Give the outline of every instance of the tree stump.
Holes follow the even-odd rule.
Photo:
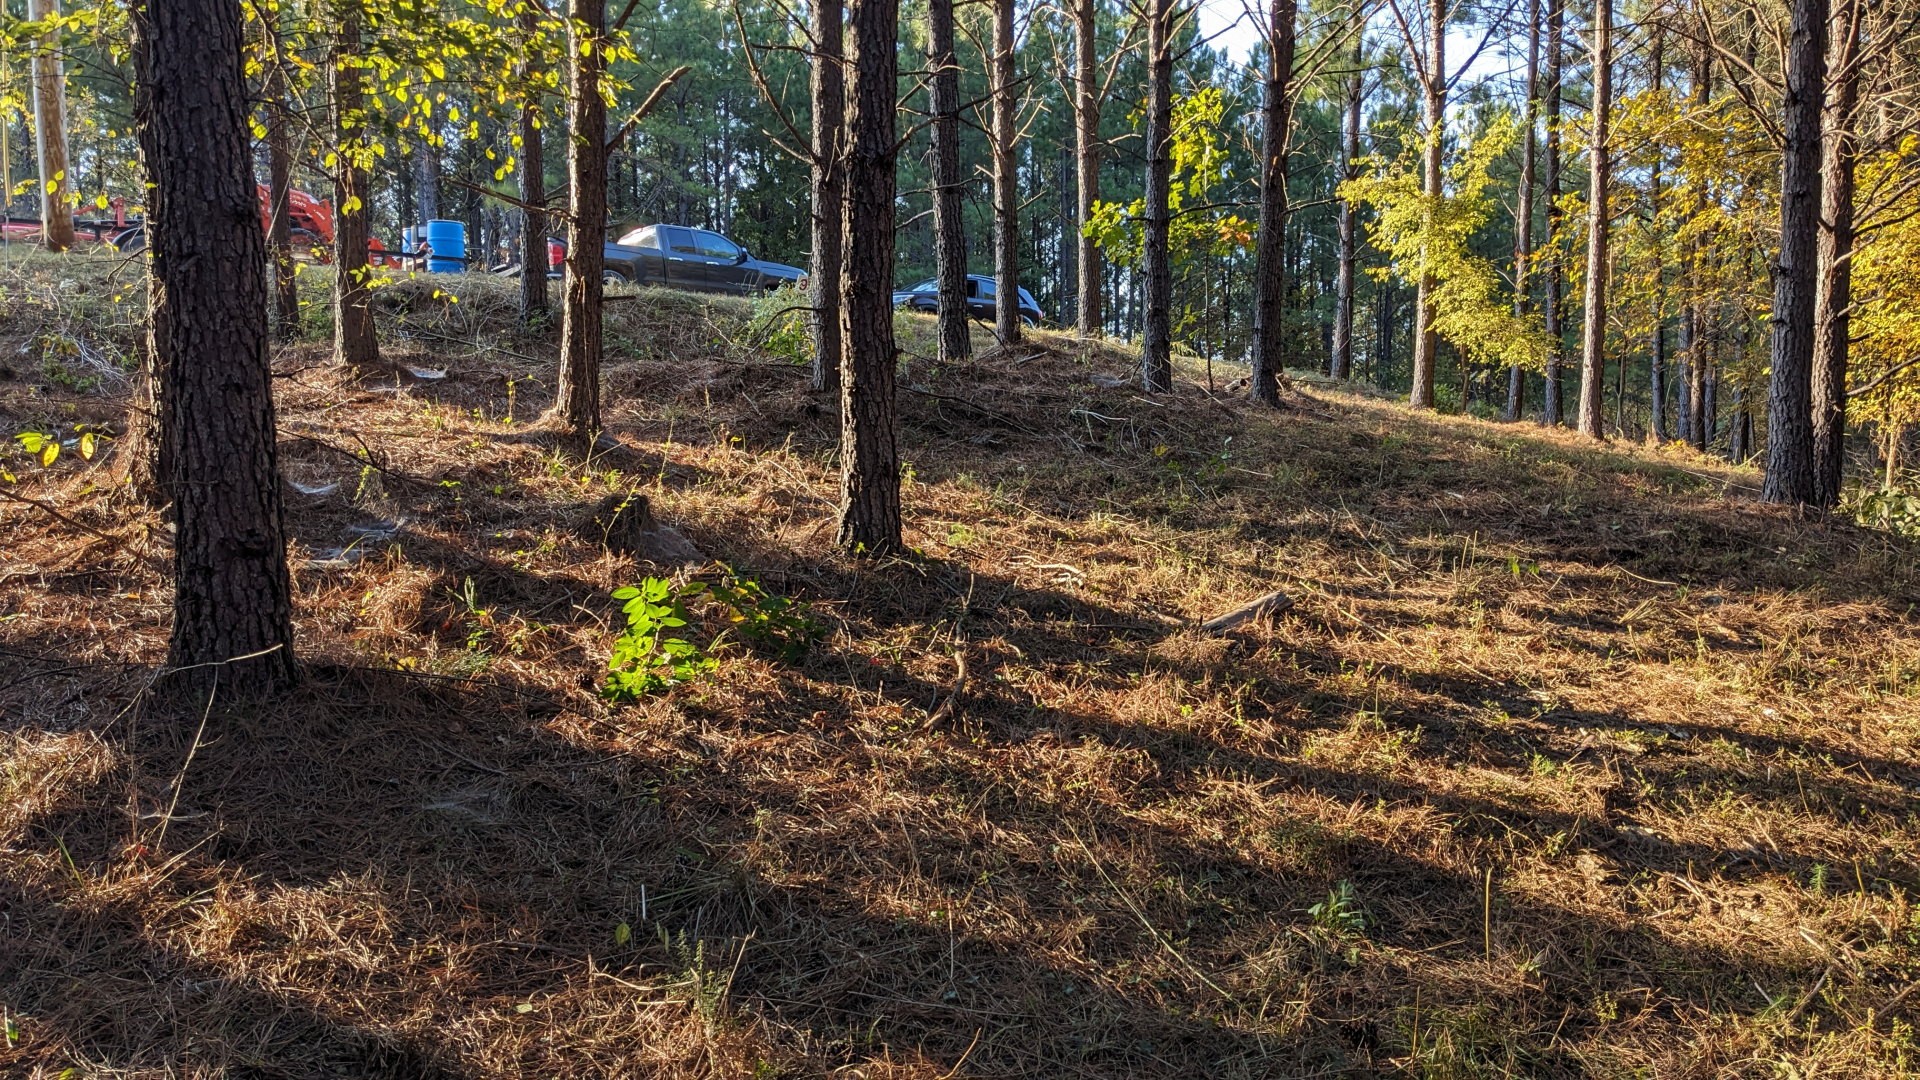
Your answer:
[[[706,563],[708,558],[678,531],[656,520],[646,496],[614,494],[602,499],[579,523],[577,530],[585,539],[603,544],[608,551],[664,566]]]

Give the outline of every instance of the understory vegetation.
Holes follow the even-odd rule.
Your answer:
[[[29,1076],[685,1077],[1906,1076],[1919,1069],[1920,889],[1920,581],[1912,540],[1754,502],[1759,472],[1684,447],[1600,445],[1563,431],[1414,412],[1375,391],[1295,372],[1281,410],[1257,409],[1229,390],[1245,369],[1180,359],[1175,393],[1148,398],[1132,387],[1137,353],[1048,332],[941,367],[929,318],[899,316],[906,555],[862,561],[833,546],[838,405],[811,391],[790,306],[642,290],[607,305],[606,445],[580,461],[526,429],[551,399],[552,336],[517,330],[515,285],[495,278],[404,279],[376,294],[385,366],[359,372],[330,364],[324,327],[274,352],[302,684],[283,698],[210,724],[154,722],[144,690],[167,651],[169,526],[119,495],[77,439],[123,415],[145,299],[136,266],[75,254],[0,269],[0,425],[72,442],[50,462],[11,444],[0,535],[0,1073]],[[648,578],[703,670],[612,694],[608,663]],[[638,498],[706,560],[669,567],[610,550],[594,508]],[[1218,634],[1200,624],[1278,589],[1292,605]]]

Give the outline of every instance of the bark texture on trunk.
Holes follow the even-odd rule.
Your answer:
[[[1528,41],[1525,80],[1527,97],[1523,112],[1523,120],[1525,129],[1515,219],[1514,276],[1514,314],[1523,318],[1528,308],[1532,247],[1532,230],[1538,101],[1539,17],[1539,0],[1528,0]],[[1524,409],[1525,387],[1525,369],[1517,362],[1509,370],[1504,419],[1509,422],[1518,421]]]
[[[972,350],[966,290],[968,268],[964,216],[964,184],[960,160],[959,75],[954,42],[955,30],[953,0],[929,0],[929,56],[933,74],[931,82],[933,202],[938,305],[939,359],[950,363],[970,359]]]
[[[811,62],[810,91],[812,117],[810,179],[812,216],[809,279],[813,347],[812,385],[817,392],[838,388],[842,347],[840,304],[844,256],[842,232],[845,214],[844,151],[846,97],[842,0],[812,0],[809,17],[815,53]]]
[[[1832,13],[1828,51],[1829,84],[1824,107],[1821,224],[1817,247],[1818,273],[1812,389],[1814,505],[1826,510],[1838,506],[1844,480],[1846,388],[1850,346],[1851,265],[1855,236],[1855,173],[1858,154],[1855,129],[1860,95],[1859,49],[1863,11],[1859,0],[1842,0]]]
[[[1264,82],[1261,202],[1255,266],[1255,325],[1249,395],[1254,402],[1276,406],[1279,401],[1279,377],[1285,363],[1286,321],[1286,229],[1288,217],[1287,161],[1291,119],[1292,70],[1294,62],[1297,0],[1271,0],[1268,33],[1269,64]]]
[[[1556,427],[1564,422],[1562,371],[1565,357],[1563,247],[1559,241],[1561,214],[1557,198],[1562,188],[1562,165],[1560,121],[1563,92],[1563,35],[1565,0],[1548,0],[1544,98],[1545,130],[1543,193],[1546,200],[1547,251],[1543,301],[1543,323],[1548,342],[1543,385],[1542,424]]]
[[[1351,379],[1353,371],[1356,243],[1356,211],[1350,200],[1341,199],[1339,204],[1337,265],[1335,284],[1335,319],[1330,350],[1330,374],[1337,379]],[[1364,32],[1356,29],[1352,61],[1354,70],[1348,81],[1344,115],[1341,180],[1350,181],[1357,177],[1364,87]]]
[[[1446,0],[1432,0],[1428,14],[1427,58],[1420,80],[1423,92],[1423,195],[1436,205],[1443,196],[1443,155],[1445,112],[1445,26],[1448,7]],[[1435,404],[1438,346],[1432,295],[1438,285],[1432,273],[1423,268],[1417,287],[1414,315],[1411,406],[1432,409]]]
[[[1609,269],[1608,250],[1611,219],[1609,209],[1611,170],[1609,127],[1611,106],[1612,0],[1595,0],[1591,52],[1593,69],[1592,80],[1588,238],[1582,332],[1582,356],[1578,430],[1593,439],[1605,439],[1604,415],[1605,337]]]
[[[1019,342],[1021,330],[1018,299],[1019,273],[1019,206],[1016,150],[1017,128],[1014,21],[1015,0],[992,0],[993,19],[991,89],[996,335],[1002,347]]]
[[[1075,121],[1077,285],[1076,326],[1082,338],[1098,336],[1103,332],[1101,251],[1086,231],[1092,220],[1093,207],[1099,197],[1099,175],[1102,144],[1099,133],[1101,109],[1097,59],[1097,8],[1095,0],[1074,0],[1075,59]]]
[[[1172,17],[1172,0],[1148,0],[1146,37],[1148,76],[1146,137],[1147,169],[1144,197],[1145,215],[1142,265],[1144,320],[1142,336],[1142,385],[1147,392],[1164,392],[1172,389],[1171,342],[1170,192],[1171,180],[1172,59],[1169,41]]]
[[[519,317],[523,326],[543,327],[551,324],[548,277],[547,214],[524,207],[521,212],[520,260],[521,268]],[[546,198],[542,113],[537,93],[530,92],[520,111],[519,128],[522,143],[518,182],[519,198],[525,207],[544,207]],[[529,5],[520,16],[521,31],[530,39],[540,32],[538,12]],[[529,66],[524,73],[530,83],[534,73]]]
[[[75,241],[73,210],[69,202],[74,186],[68,159],[64,70],[54,35],[45,36],[32,60],[31,69],[43,245],[50,251],[66,251]],[[28,19],[38,21],[59,15],[59,0],[28,0]]]
[[[1792,0],[1782,131],[1781,248],[1774,275],[1766,472],[1761,497],[1771,503],[1810,505],[1816,500],[1812,429],[1812,368],[1818,285],[1817,255],[1822,181],[1821,115],[1825,88],[1824,42],[1829,14],[1828,0]]]
[[[365,160],[364,72],[361,63],[361,12],[355,3],[345,7],[330,70],[334,125],[339,146],[334,178],[334,265],[335,269],[334,322],[334,363],[352,366],[371,366],[379,362],[379,350],[371,307],[371,285],[368,264],[371,179]]]
[[[603,346],[602,306],[606,215],[606,110],[599,88],[605,66],[605,0],[569,0],[569,55],[572,59],[568,97],[569,129],[568,177],[571,198],[567,230],[561,351],[555,399],[547,418],[564,448],[585,455],[601,432],[600,374]]]
[[[841,497],[838,542],[858,554],[889,555],[901,548],[900,466],[897,447],[895,387],[897,363],[891,297],[894,256],[898,0],[851,0],[848,11],[850,57],[847,102],[847,194],[844,225],[845,258],[840,307],[843,341],[841,389]]]
[[[155,275],[165,284],[165,355],[193,360],[166,366],[160,413],[171,445],[171,490],[175,493],[174,596],[169,661],[185,684],[252,696],[281,690],[294,680],[290,588],[268,346],[265,273],[235,273],[233,267],[264,267],[266,254],[251,163],[249,106],[242,64],[242,16],[236,0],[165,0],[148,8],[147,107],[152,180],[148,239]]]
[[[1708,441],[1705,420],[1705,381],[1708,364],[1705,347],[1705,315],[1702,309],[1700,278],[1700,256],[1697,243],[1689,237],[1683,241],[1680,254],[1681,272],[1685,281],[1686,303],[1681,313],[1679,351],[1683,366],[1680,393],[1679,425],[1681,438],[1700,451],[1705,451]],[[1704,119],[1710,101],[1712,73],[1711,54],[1705,45],[1696,43],[1693,53],[1689,108],[1697,117]]]

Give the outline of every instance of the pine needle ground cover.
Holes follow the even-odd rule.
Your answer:
[[[1535,427],[1413,414],[1377,397],[1301,382],[1280,412],[1254,412],[1196,362],[1167,397],[1136,393],[1134,354],[1049,334],[954,369],[931,363],[931,324],[902,317],[908,558],[868,565],[833,553],[835,404],[806,393],[790,311],[651,291],[609,306],[608,449],[586,464],[561,457],[533,425],[551,386],[552,339],[513,330],[511,282],[399,282],[379,301],[389,370],[344,374],[311,337],[276,354],[304,687],[265,708],[167,702],[144,692],[165,652],[167,525],[115,495],[100,460],[7,458],[18,479],[0,513],[0,1073],[29,1076],[688,1077],[1903,1076],[1920,1068],[1912,1025],[1920,1003],[1920,645],[1915,548],[1881,533],[1797,519],[1750,501],[1755,474],[1677,449],[1589,448]],[[10,435],[117,421],[138,329],[124,265],[72,258],[0,274],[0,415]],[[648,578],[720,580],[719,560],[818,626],[803,652],[751,648],[707,599],[689,603],[687,635],[719,661],[709,674],[615,705],[600,692],[623,616],[612,591]],[[716,562],[673,570],[612,553],[588,522],[609,497],[630,494]],[[1277,589],[1294,604],[1218,635],[1197,624]]]

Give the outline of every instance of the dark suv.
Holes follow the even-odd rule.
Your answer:
[[[751,294],[798,282],[805,272],[797,267],[755,259],[744,247],[715,232],[680,226],[657,224],[635,228],[606,245],[604,255],[607,280],[724,293]]]
[[[996,318],[995,281],[991,276],[967,275],[966,286],[968,312],[971,317],[992,322]],[[893,293],[894,306],[922,312],[935,312],[938,308],[938,279],[929,279]],[[1026,289],[1020,287],[1018,310],[1024,324],[1037,325],[1043,322],[1043,316],[1036,302]]]

